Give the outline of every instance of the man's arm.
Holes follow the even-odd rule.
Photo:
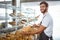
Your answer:
[[[28,35],[40,34],[41,33],[46,29],[46,27],[42,25],[40,25],[37,29],[36,31],[34,28],[34,31],[28,32],[23,31],[21,34]]]
[[[38,29],[32,32],[29,33],[31,34],[39,34],[43,32],[46,28],[45,26],[41,25],[39,26],[41,27],[36,28]]]
[[[39,27],[37,28],[38,29],[30,33],[33,34],[38,34],[39,32],[39,34],[43,32],[48,26],[50,21],[49,17],[46,16],[43,20],[40,26],[39,24]]]

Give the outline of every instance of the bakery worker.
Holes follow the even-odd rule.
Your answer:
[[[48,3],[44,1],[40,3],[40,10],[43,15],[43,18],[38,28],[38,29],[32,32],[22,32],[22,34],[40,34],[39,38],[37,39],[42,40],[50,40],[48,39],[53,40],[52,38],[53,28],[53,22],[52,18],[48,12]],[[34,24],[36,25],[33,25],[37,27],[38,25]]]

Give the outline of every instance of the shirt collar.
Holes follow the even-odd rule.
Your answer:
[[[48,13],[47,11],[44,15],[43,13],[43,17],[45,17]]]

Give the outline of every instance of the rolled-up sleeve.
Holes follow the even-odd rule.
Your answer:
[[[43,27],[48,27],[50,19],[47,17],[45,17],[42,21],[41,25],[45,26]]]

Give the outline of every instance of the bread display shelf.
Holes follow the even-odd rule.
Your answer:
[[[35,35],[22,35],[21,32],[24,31],[28,32],[33,31],[34,31],[34,27],[33,29],[31,26],[27,26],[22,28],[21,29],[16,31],[13,33],[8,33],[4,35],[6,36],[1,37],[0,35],[0,40],[33,40],[34,36]]]
[[[18,1],[16,0],[17,3],[15,3],[16,5],[13,5],[11,4],[10,6],[9,4],[5,4],[4,6],[5,6],[5,9],[7,9],[5,10],[5,19],[4,22],[7,22],[5,24],[7,24],[6,26],[4,25],[3,26],[5,26],[5,28],[0,29],[0,40],[32,40],[33,37],[33,35],[23,35],[19,33],[21,32],[21,29],[22,31],[30,32],[30,31],[34,31],[33,28],[31,28],[30,26],[26,27],[27,25],[30,25],[30,22],[35,21],[37,20],[37,17],[33,16],[33,17],[29,17],[29,14],[32,14],[35,15],[35,11],[29,8],[27,8],[26,10],[23,9],[24,11],[23,13],[21,13],[22,10],[21,10],[21,5],[19,5],[19,7],[17,6]],[[7,19],[9,15],[9,20]],[[27,15],[24,15],[24,14],[27,14]],[[11,13],[10,11],[12,11]],[[27,13],[26,11],[28,11]],[[11,20],[10,20],[11,17]],[[9,11],[9,10],[11,10]],[[20,3],[20,2],[19,2]],[[14,3],[13,3],[14,4]],[[19,12],[18,12],[19,11]],[[18,13],[17,13],[18,12]],[[1,27],[2,27],[2,26]]]

